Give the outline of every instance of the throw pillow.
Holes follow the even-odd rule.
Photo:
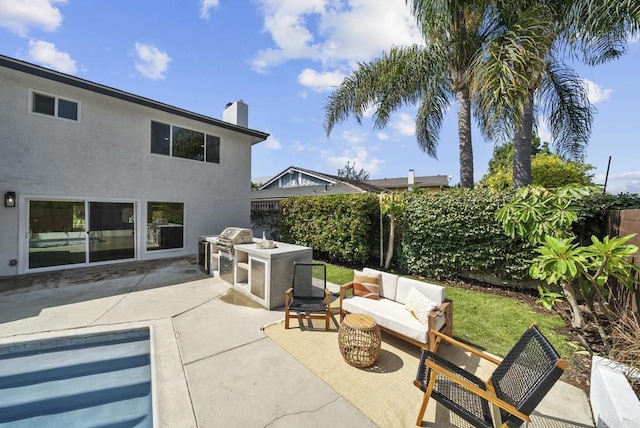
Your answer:
[[[428,326],[428,320],[430,312],[436,309],[438,305],[415,288],[412,288],[407,298],[405,305],[405,309],[409,311],[414,317],[424,325]]]
[[[379,298],[380,278],[379,274],[375,276],[365,274],[359,271],[354,271],[353,288],[354,295],[367,298],[378,300]]]

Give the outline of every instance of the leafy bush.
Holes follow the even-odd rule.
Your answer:
[[[613,210],[640,209],[640,194],[621,193],[617,195],[605,194],[599,192],[581,200],[579,203],[580,208],[577,213],[578,219],[573,227],[574,231],[582,245],[589,245],[591,241],[591,236],[593,235],[601,239],[608,234],[606,224],[608,211]]]
[[[280,232],[284,241],[300,245],[311,246],[314,250],[316,257],[330,261],[344,263],[352,265],[363,264],[369,259],[372,249],[378,241],[379,208],[377,195],[369,194],[342,194],[338,195],[304,196],[290,198],[280,201],[281,212],[279,220]]]
[[[252,226],[256,229],[264,231],[266,235],[272,239],[280,239],[279,232],[278,217],[279,219],[279,210],[270,210],[266,211],[256,210],[251,210],[251,220]]]
[[[510,200],[511,192],[497,192],[486,189],[463,190],[453,189],[448,191],[434,194],[416,192],[408,198],[406,208],[399,218],[400,244],[398,262],[401,269],[408,273],[433,277],[445,277],[464,276],[470,273],[490,274],[507,281],[527,278],[528,267],[527,260],[534,258],[531,245],[520,239],[513,239],[507,236],[495,218],[495,212]]]

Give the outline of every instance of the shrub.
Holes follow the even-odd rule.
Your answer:
[[[373,247],[378,241],[379,208],[377,195],[369,194],[341,194],[337,195],[305,196],[289,198],[281,201],[280,205],[281,209],[279,218],[280,232],[284,241],[313,248],[316,257],[330,261],[352,265],[363,264],[368,261]]]
[[[510,200],[512,192],[498,192],[487,189],[464,190],[453,189],[441,193],[431,194],[416,192],[408,198],[406,208],[399,218],[399,231],[401,235],[398,262],[400,268],[408,273],[439,278],[446,277],[465,276],[471,273],[490,274],[506,281],[527,278],[528,265],[527,261],[534,257],[531,245],[520,239],[513,239],[505,235],[500,225],[495,218],[495,212]]]

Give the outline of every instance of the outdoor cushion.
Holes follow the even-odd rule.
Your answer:
[[[374,275],[380,274],[381,278],[379,294],[381,296],[392,300],[396,300],[396,292],[398,279],[397,275],[365,267],[362,271],[366,274],[369,275],[373,274]]]
[[[438,305],[423,294],[414,287],[410,293],[405,304],[405,309],[411,313],[416,319],[426,326],[428,326],[428,320],[430,312],[436,309]]]
[[[379,299],[380,279],[380,275],[366,274],[360,271],[354,270],[353,289],[354,295],[368,298],[377,300]]]
[[[359,313],[368,315],[375,319],[376,323],[380,326],[401,334],[412,339],[425,344],[428,342],[427,327],[420,322],[405,309],[403,305],[388,299],[373,300],[356,296],[343,300],[343,309],[351,313]],[[440,330],[445,322],[445,315],[443,311],[436,317],[435,324],[435,329]]]
[[[404,277],[400,277],[397,282],[397,291],[395,300],[400,303],[406,304],[407,300],[412,289],[415,288],[438,305],[445,301],[445,288],[442,286],[428,283]]]

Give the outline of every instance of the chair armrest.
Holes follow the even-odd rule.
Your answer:
[[[349,289],[353,289],[354,285],[355,284],[351,281],[340,286],[340,298],[341,300],[346,298],[346,293]]]
[[[427,367],[431,369],[435,372],[447,377],[461,386],[510,413],[511,414],[528,423],[530,420],[529,416],[521,412],[512,405],[497,397],[494,393],[482,389],[448,370],[431,360],[427,360],[425,363]]]
[[[438,341],[443,340],[475,355],[493,363],[499,365],[501,361],[491,356],[484,353],[476,348],[472,347],[461,342],[455,339],[440,332],[433,330],[429,332],[436,337]]]
[[[285,307],[288,308],[289,304],[290,300],[291,302],[291,297],[293,290],[293,288],[290,288],[285,291]]]

